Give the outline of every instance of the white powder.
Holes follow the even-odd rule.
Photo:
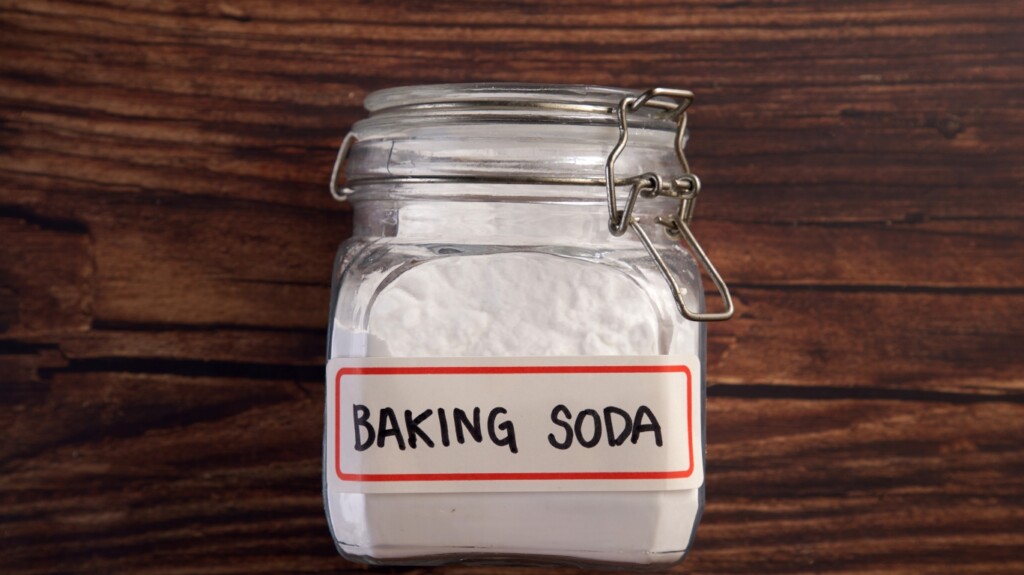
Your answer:
[[[370,318],[369,332],[387,343],[387,350],[374,355],[404,356],[549,356],[658,355],[657,323],[651,320],[656,311],[642,289],[623,274],[610,271],[595,274],[595,265],[543,254],[512,253],[487,256],[461,256],[431,262],[400,278],[379,295]]]
[[[546,254],[520,252],[472,256],[462,255],[428,262],[406,271],[381,291],[372,305],[367,333],[336,322],[332,340],[332,357],[351,356],[431,357],[598,356],[652,355],[697,352],[697,327],[674,313],[669,293],[659,277],[649,284],[615,269]],[[670,491],[375,494],[329,493],[328,505],[334,533],[345,553],[385,560],[480,553],[495,555],[571,556],[590,561],[641,564],[677,561],[689,545],[699,507],[699,490]]]

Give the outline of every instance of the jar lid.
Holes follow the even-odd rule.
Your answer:
[[[590,86],[507,83],[479,83],[403,87],[371,92],[364,105],[372,114],[354,125],[346,169],[347,185],[355,200],[361,191],[379,190],[379,185],[406,183],[449,183],[453,181],[498,184],[534,183],[597,186],[595,199],[602,199],[607,158],[619,139],[620,123],[617,112],[620,101],[636,93],[626,89]],[[619,174],[670,173],[679,171],[678,160],[673,150],[679,119],[670,113],[679,104],[659,97],[631,113],[629,143],[616,162]],[[549,190],[550,196],[559,196],[557,190]]]

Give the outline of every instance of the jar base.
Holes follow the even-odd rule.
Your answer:
[[[327,510],[338,550],[349,560],[376,565],[397,566],[460,563],[542,564],[635,569],[666,567],[682,559],[691,544],[703,497],[699,490],[668,491],[597,492],[453,493],[386,494],[335,493],[329,496]]]
[[[655,571],[664,570],[681,561],[688,554],[686,550],[647,553],[641,552],[576,551],[576,555],[552,555],[550,550],[521,550],[511,551],[496,549],[486,549],[473,550],[454,548],[450,549],[422,548],[418,549],[404,547],[391,550],[377,548],[370,554],[363,554],[367,550],[347,545],[336,543],[339,552],[347,560],[382,567],[437,566],[455,564],[542,567],[570,567],[612,570]]]

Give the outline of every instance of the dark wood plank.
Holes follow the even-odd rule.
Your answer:
[[[7,0],[0,3],[0,432],[0,567],[4,573],[252,573],[364,571],[336,557],[323,519],[319,480],[324,336],[332,254],[351,231],[349,208],[330,201],[324,188],[336,146],[373,89],[406,84],[484,80],[680,86],[696,91],[689,156],[706,186],[694,228],[735,290],[738,316],[709,330],[708,505],[694,552],[678,570],[711,573],[1013,573],[1022,572],[1024,369],[1024,200],[1024,7],[1015,1],[867,2],[545,2],[152,2]],[[510,575],[527,570],[501,567],[452,567],[424,571]]]

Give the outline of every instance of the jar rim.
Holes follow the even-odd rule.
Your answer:
[[[495,82],[478,82],[474,83],[463,83],[416,85],[388,88],[371,92],[364,100],[364,107],[372,113],[403,107],[442,103],[515,101],[520,102],[539,102],[561,104],[585,104],[607,106],[615,106],[622,98],[637,94],[637,90],[582,84],[562,84]]]
[[[606,162],[622,131],[622,105],[642,92],[627,89],[578,84],[466,83],[397,87],[370,93],[364,103],[371,114],[355,123],[347,139],[347,182],[351,193],[381,184],[467,184],[467,194],[473,185],[519,183],[605,187]],[[651,104],[630,111],[631,143],[617,160],[622,174],[673,173],[679,166],[673,151],[680,126],[668,98],[657,95]]]

